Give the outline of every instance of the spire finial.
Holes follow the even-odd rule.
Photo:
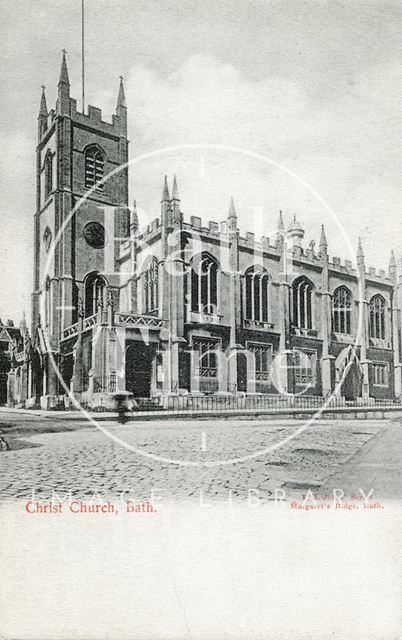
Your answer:
[[[364,260],[364,255],[362,245],[361,237],[359,236],[358,242],[357,257],[358,259],[363,260]]]
[[[394,252],[392,249],[390,255],[390,259],[389,266],[392,267],[396,267],[396,261],[395,257]]]
[[[70,85],[67,67],[66,57],[66,53],[67,53],[65,49],[62,49],[62,54],[63,54],[61,67],[60,71],[59,84],[65,84]]]
[[[22,319],[21,317],[20,325],[20,329],[21,333],[24,333],[27,328],[25,312],[25,310],[23,310]]]
[[[283,231],[285,230],[283,218],[283,211],[281,210],[279,210],[279,215],[277,229],[279,231]]]
[[[119,90],[117,104],[117,108],[122,107],[126,108],[126,103],[124,87],[123,82],[123,76],[121,75],[119,76],[120,80]]]
[[[172,191],[172,195],[171,199],[174,200],[180,200],[180,198],[177,185],[177,178],[175,173],[174,175]]]
[[[321,231],[319,245],[320,248],[326,249],[328,245],[327,242],[324,225],[322,223],[321,227]]]
[[[237,215],[234,202],[233,196],[231,196],[229,211],[228,215],[228,219],[237,219]]]
[[[163,190],[162,194],[162,198],[161,202],[171,201],[170,200],[169,191],[167,181],[167,175],[165,175],[164,180]]]

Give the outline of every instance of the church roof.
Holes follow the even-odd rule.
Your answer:
[[[9,342],[14,339],[19,339],[21,338],[21,334],[20,329],[16,327],[4,326],[0,326],[0,341],[3,342]]]

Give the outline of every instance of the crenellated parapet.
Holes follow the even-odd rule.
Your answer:
[[[111,117],[111,121],[103,120],[102,115],[102,110],[92,105],[88,105],[87,113],[77,110],[77,100],[70,96],[70,89],[65,52],[63,52],[63,56],[58,87],[58,96],[55,109],[47,110],[45,91],[45,87],[42,85],[42,92],[38,117],[38,135],[39,143],[44,143],[52,133],[57,120],[56,116],[59,115],[69,118],[78,126],[85,128],[89,131],[92,129],[96,130],[97,135],[102,134],[116,138],[122,137],[127,138],[127,110],[125,101],[123,84],[121,79],[116,111]]]
[[[147,227],[142,230],[137,236],[137,240],[139,244],[142,243],[147,243],[154,239],[154,236],[160,232],[161,227],[161,223],[160,218],[156,218],[150,222]]]

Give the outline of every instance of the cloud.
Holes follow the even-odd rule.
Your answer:
[[[399,170],[402,159],[402,150],[396,142],[399,138],[402,122],[400,107],[402,99],[402,65],[398,60],[368,67],[355,76],[335,100],[313,98],[299,85],[274,75],[258,80],[251,80],[240,73],[238,69],[209,55],[193,55],[174,73],[167,77],[152,69],[139,65],[132,68],[126,83],[134,154],[174,145],[199,143],[236,146],[263,154],[286,166],[311,184],[334,209],[354,245],[373,215],[373,203],[382,203],[382,215],[391,229],[399,225],[398,201],[401,185]],[[238,198],[244,202],[257,201],[291,210],[296,209],[313,231],[324,213],[306,190],[303,194],[299,184],[278,177],[278,172],[270,171],[258,185],[258,168],[253,176],[247,169],[242,177],[234,162],[228,162],[226,172],[235,171],[235,182],[218,170],[212,210],[217,211],[220,190],[221,216],[225,210],[230,184],[239,193]],[[344,243],[338,225],[328,218],[335,253],[340,253]],[[390,236],[389,230],[378,228],[377,233],[388,255]],[[192,190],[191,175],[181,166],[181,180]],[[192,214],[198,215],[196,194],[189,197]],[[367,247],[373,261],[383,260],[374,249]],[[397,252],[402,252],[402,243],[393,237]],[[137,187],[141,192],[141,183],[138,179]]]
[[[305,96],[295,84],[274,77],[254,82],[246,80],[232,65],[222,63],[208,55],[197,55],[189,58],[178,71],[166,78],[162,78],[156,71],[141,67],[132,68],[128,81],[127,92],[133,115],[133,124],[147,140],[163,140],[169,144],[187,144],[201,141],[212,144],[246,145],[258,151],[268,148],[281,149],[285,143],[299,140],[304,130],[312,125],[314,116],[305,104]],[[281,133],[285,129],[289,132],[287,141],[283,140]]]

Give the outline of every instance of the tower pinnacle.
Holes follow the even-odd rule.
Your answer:
[[[358,260],[361,259],[365,260],[364,259],[364,255],[362,245],[361,237],[359,237],[358,242],[357,256]]]
[[[229,208],[228,219],[236,219],[237,221],[237,216],[234,203],[233,197],[231,197],[230,206]]]
[[[42,89],[41,99],[40,103],[39,116],[40,118],[42,116],[46,118],[48,114],[46,99],[45,92],[45,85],[42,85],[41,89]]]
[[[325,233],[325,229],[323,223],[321,226],[321,231],[319,245],[320,251],[326,251],[328,246],[326,237]]]
[[[232,232],[237,231],[237,215],[234,203],[233,197],[231,197],[231,199],[230,204],[227,221],[228,219],[228,230]]]
[[[170,201],[170,197],[169,192],[167,181],[167,176],[165,175],[161,202],[168,202]]]
[[[64,48],[62,51],[63,54],[61,67],[60,71],[59,82],[58,84],[65,84],[69,86],[70,86],[66,60],[66,51]]]
[[[63,55],[58,86],[58,94],[57,109],[57,113],[61,115],[70,115],[70,85],[67,68],[66,57],[66,52],[63,48]]]
[[[134,232],[135,233],[138,229],[139,228],[139,224],[137,210],[136,200],[134,200],[132,209],[131,214],[131,222],[130,226],[133,233]]]
[[[117,104],[117,108],[118,110],[120,106],[126,108],[126,103],[124,87],[123,82],[123,76],[120,76],[120,81],[118,97]]]
[[[172,195],[171,199],[174,200],[180,200],[179,192],[178,191],[176,174],[174,174],[174,177],[172,191]]]

